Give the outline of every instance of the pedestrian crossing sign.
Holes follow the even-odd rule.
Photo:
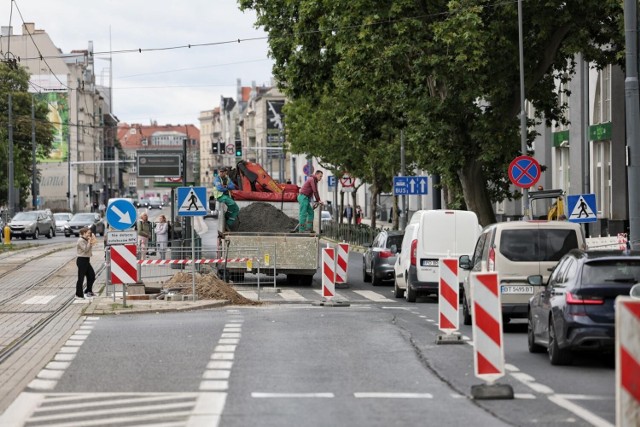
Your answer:
[[[582,195],[571,195],[567,196],[568,208],[568,221],[579,223],[597,222],[597,216],[596,199],[595,194],[584,194]]]
[[[178,213],[179,216],[203,216],[207,214],[206,195],[206,187],[177,187]]]

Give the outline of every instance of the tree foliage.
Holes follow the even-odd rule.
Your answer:
[[[271,56],[275,59],[274,75],[291,101],[288,107],[288,131],[292,150],[311,154],[346,169],[380,189],[390,187],[392,175],[399,170],[399,133],[405,131],[408,165],[440,174],[453,200],[475,211],[484,225],[495,220],[491,202],[513,197],[507,177],[507,165],[521,150],[519,130],[520,99],[518,17],[517,2],[480,2],[476,0],[391,0],[384,2],[368,0],[239,0],[240,8],[256,10],[258,24],[268,32]],[[525,93],[536,114],[529,124],[566,120],[557,89],[558,83],[567,81],[574,71],[576,53],[599,65],[621,62],[623,41],[621,2],[614,0],[587,0],[576,2],[531,0],[523,3]]]
[[[32,124],[31,111],[33,102],[35,115],[36,147],[36,157],[45,157],[49,155],[53,139],[52,128],[47,119],[48,109],[46,102],[37,102],[28,90],[29,75],[25,68],[16,65],[10,62],[0,62],[0,197],[0,205],[6,205],[8,200],[9,135],[8,131],[9,93],[13,99],[11,103],[13,122],[13,154],[14,188],[20,192],[20,206],[25,206],[29,195],[32,181]]]

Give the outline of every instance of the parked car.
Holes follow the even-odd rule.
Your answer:
[[[545,281],[561,257],[573,249],[586,249],[586,245],[580,224],[564,221],[529,220],[496,223],[485,227],[477,241],[472,258],[463,255],[459,259],[460,269],[479,273],[484,267],[488,271],[498,272],[500,283],[503,323],[507,323],[512,318],[527,318],[528,304],[536,289],[527,282],[527,277],[531,275],[542,275]],[[470,306],[472,307],[469,275],[464,281],[462,301],[463,323],[468,326],[472,322]]]
[[[56,235],[56,231],[57,223],[55,217],[53,213],[50,209],[41,210],[50,218],[53,226],[53,237],[57,236]]]
[[[59,213],[55,213],[54,216],[56,221],[56,225],[55,228],[56,232],[64,233],[64,227],[73,216],[74,215],[70,212],[63,212]]]
[[[159,197],[152,197],[148,199],[148,208],[151,209],[162,209],[163,205],[164,205],[161,198]]]
[[[330,212],[325,210],[321,211],[321,221],[324,225],[324,223],[332,221],[333,218],[332,217]]]
[[[27,212],[20,212],[16,214],[8,225],[9,225],[11,232],[11,237],[21,237],[23,240],[31,236],[34,240],[39,238],[40,235],[44,235],[49,239],[53,237],[54,231],[54,227],[51,220],[44,211],[29,211]]]
[[[94,234],[97,235],[104,236],[105,232],[105,225],[99,213],[85,212],[87,213],[76,213],[64,227],[64,233],[66,237],[70,237],[72,235],[79,237],[80,230],[84,227],[89,227]]]
[[[149,200],[145,198],[141,197],[134,202],[136,208],[148,208],[149,206]]]
[[[394,231],[384,230],[377,234],[372,243],[368,243],[364,245],[366,249],[363,255],[363,280],[366,282],[372,282],[373,287],[383,284],[383,282],[393,282],[395,276],[394,269],[397,254],[401,248],[404,235],[404,231]]]
[[[415,302],[418,294],[438,294],[439,288],[439,259],[445,257],[458,257],[464,254],[471,254],[477,239],[482,229],[474,212],[468,211],[448,210],[420,210],[414,213],[405,231],[402,248],[394,266],[395,273],[394,286],[394,295],[397,299],[404,295],[408,302]],[[461,285],[468,273],[459,269],[458,280]]]
[[[620,250],[598,251],[572,250],[562,258],[550,276],[545,287],[542,275],[533,275],[528,278],[528,283],[532,286],[542,287],[542,291],[530,298],[528,312],[528,347],[530,352],[534,353],[547,351],[551,365],[561,365],[571,363],[573,352],[589,351],[607,355],[612,359],[615,351],[615,300],[619,295],[628,296],[633,285],[640,282],[640,251],[633,251],[628,254]]]

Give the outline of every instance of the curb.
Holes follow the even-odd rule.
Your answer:
[[[86,315],[106,315],[135,314],[190,311],[222,307],[230,304],[229,300],[211,300],[191,302],[187,301],[181,302],[169,302],[159,301],[154,303],[153,300],[138,300],[129,305],[130,308],[121,308],[121,300],[114,303],[110,298],[109,302],[103,301],[93,301],[86,309],[83,314]],[[114,307],[114,305],[119,305],[119,307]]]

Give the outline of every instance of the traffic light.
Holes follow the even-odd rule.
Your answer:
[[[220,154],[225,154],[226,150],[225,149],[225,143],[221,141],[218,142],[220,148],[219,149]]]
[[[219,152],[219,142],[212,142],[212,153],[217,155]]]
[[[240,140],[235,140],[235,156],[238,157],[242,157],[242,141]]]

